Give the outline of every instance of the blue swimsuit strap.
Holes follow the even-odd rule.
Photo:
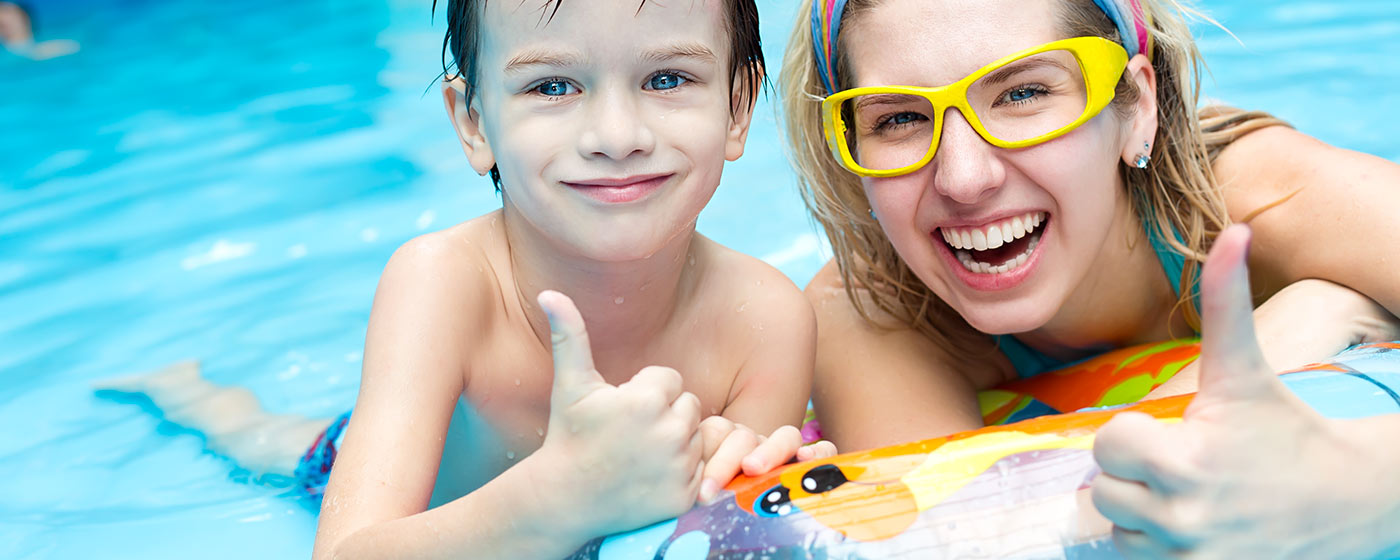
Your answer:
[[[1010,334],[993,336],[999,347],[1011,362],[1019,378],[1025,378],[1070,365],[1050,357],[1026,345]],[[1185,264],[1185,258],[1162,239],[1157,229],[1144,220],[1142,224],[1150,243],[1175,294],[1180,296],[1180,284]],[[1173,224],[1170,230],[1180,243],[1182,237]],[[1192,300],[1199,310],[1199,292]],[[1199,276],[1199,268],[1195,273]]]

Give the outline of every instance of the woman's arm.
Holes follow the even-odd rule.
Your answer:
[[[1391,254],[1400,247],[1400,165],[1375,156],[1333,147],[1286,127],[1270,127],[1245,135],[1224,150],[1214,165],[1232,220],[1249,222],[1255,238],[1248,257],[1255,295],[1272,294],[1299,280],[1314,278],[1345,286],[1370,298],[1394,315],[1400,310],[1400,259]]]
[[[1290,371],[1312,363],[1323,361],[1354,344],[1400,339],[1400,320],[1368,297],[1351,289],[1326,280],[1304,279],[1291,284],[1274,294],[1254,311],[1253,315],[1261,349],[1268,364],[1276,372]],[[1150,393],[1146,398],[1160,398],[1197,391],[1199,364],[1193,363],[1180,371],[1168,381]]]
[[[830,263],[819,272],[805,290],[817,317],[818,339],[813,401],[824,436],[844,453],[933,437],[983,426],[975,392],[1002,382],[1001,354],[989,351],[986,363],[965,365],[954,360],[949,353],[915,330],[904,328],[888,330],[873,326],[860,315],[842,287],[835,263]]]

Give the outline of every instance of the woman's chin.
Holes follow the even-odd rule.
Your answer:
[[[958,310],[963,318],[975,329],[980,332],[992,335],[1002,335],[1029,332],[1041,328],[1049,321],[1049,317],[1042,317],[1037,313],[1026,313],[1028,304],[1024,302],[1008,302],[998,305],[982,305],[976,310]]]

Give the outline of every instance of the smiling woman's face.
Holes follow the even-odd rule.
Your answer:
[[[1000,149],[982,140],[957,110],[946,111],[937,151],[931,163],[905,176],[863,179],[865,191],[883,230],[908,267],[940,298],[957,310],[975,329],[994,334],[1025,332],[1044,326],[1104,263],[1105,240],[1127,240],[1136,224],[1117,171],[1129,125],[1108,109],[1062,137],[1024,149]],[[932,87],[953,83],[1000,57],[1066,37],[1057,29],[1056,0],[885,0],[844,23],[840,35],[850,87],[897,85]]]

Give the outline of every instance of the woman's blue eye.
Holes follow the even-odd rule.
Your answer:
[[[563,80],[550,80],[537,85],[534,89],[535,92],[543,95],[554,97],[561,96],[571,93],[574,88],[571,84]]]
[[[1030,101],[1039,96],[1049,93],[1046,89],[1038,86],[1021,86],[1006,91],[1000,100],[1003,103],[1022,103]]]
[[[660,90],[666,90],[675,88],[686,82],[686,78],[673,73],[658,73],[650,78],[647,85],[649,89]]]
[[[877,120],[872,128],[876,130],[893,129],[906,125],[921,121],[927,120],[926,116],[916,112],[902,112],[884,116]]]

